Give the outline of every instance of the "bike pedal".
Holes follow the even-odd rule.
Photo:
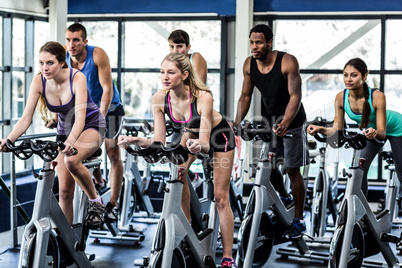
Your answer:
[[[95,260],[95,254],[93,253],[89,254],[91,253],[87,253],[86,255],[89,261],[91,261]]]
[[[211,256],[207,255],[209,256],[204,256],[204,261],[203,259],[204,264],[208,265],[206,266],[209,267],[216,267],[215,262],[214,264],[214,260]]]

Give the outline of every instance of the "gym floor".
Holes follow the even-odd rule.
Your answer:
[[[157,223],[150,223],[134,222],[134,227],[139,228],[147,228],[144,232],[145,236],[145,240],[138,245],[133,245],[133,242],[123,241],[115,241],[107,239],[101,239],[99,243],[94,243],[94,238],[88,238],[86,253],[92,253],[96,255],[95,260],[91,262],[95,268],[119,268],[134,267],[133,262],[136,259],[140,259],[145,256],[149,256],[152,240],[156,227]],[[288,242],[283,244],[277,245],[273,248],[270,258],[264,267],[286,268],[307,267],[327,267],[322,261],[293,257],[286,259],[281,258],[275,251],[279,248],[292,247]],[[14,249],[10,248],[11,242],[11,232],[0,233],[0,267],[18,267],[19,248]],[[316,248],[317,243],[312,245],[313,250],[324,252],[328,250],[328,244],[326,248],[321,246]],[[367,259],[383,262],[382,254],[378,254]],[[400,228],[397,227],[392,229],[392,234],[400,235]],[[217,264],[220,263],[221,256],[218,252],[216,259]],[[305,218],[307,225],[309,216],[307,212]],[[396,249],[395,245],[391,245],[395,252],[400,253]],[[402,261],[402,255],[397,254],[398,258]],[[18,231],[22,234],[22,228]],[[328,233],[329,238],[332,235]]]

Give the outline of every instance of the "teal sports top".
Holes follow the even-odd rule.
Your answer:
[[[387,118],[386,127],[386,136],[392,136],[396,137],[398,136],[402,136],[402,114],[395,111],[390,110],[386,110],[386,120]],[[348,98],[349,98],[349,90],[344,88],[343,102],[343,106],[346,113],[350,119],[354,121],[358,124],[360,124],[362,115],[360,113],[356,113],[351,110]],[[373,93],[376,89],[369,88],[370,93],[368,101],[370,106],[370,110],[371,110],[370,114],[368,127],[376,129],[376,113],[373,107],[372,101],[372,97]]]

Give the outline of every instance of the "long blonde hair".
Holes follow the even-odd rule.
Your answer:
[[[183,73],[187,71],[189,75],[188,76],[184,81],[184,84],[189,86],[191,95],[191,104],[195,101],[199,91],[205,91],[212,95],[212,93],[210,89],[200,80],[196,74],[188,57],[180,53],[173,52],[169,54],[163,59],[162,63],[167,60],[175,63],[176,67]]]
[[[50,41],[46,43],[40,48],[39,53],[43,52],[47,52],[55,56],[56,56],[56,58],[60,63],[64,63],[63,68],[68,68],[68,66],[66,62],[66,53],[64,48],[60,43],[52,41]],[[41,115],[42,120],[46,123],[50,120],[52,119],[52,114],[47,108],[44,96],[41,93],[38,103],[37,108],[39,111]]]

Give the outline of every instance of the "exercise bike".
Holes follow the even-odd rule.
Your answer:
[[[132,219],[134,216],[135,202],[139,199],[152,208],[150,204],[150,200],[145,198],[140,191],[141,183],[141,176],[135,161],[131,158],[127,157],[124,160],[125,167],[123,185],[118,204],[120,213],[117,222],[109,223],[105,223],[106,227],[105,226],[100,230],[92,230],[89,235],[91,238],[95,238],[94,243],[100,243],[101,239],[106,239],[118,241],[130,241],[136,246],[140,245],[140,242],[145,240],[144,232],[146,228],[144,227],[134,227],[132,223]],[[149,125],[142,122],[140,126],[134,125],[124,125],[128,132],[138,134],[138,132],[149,133],[148,129]],[[105,203],[107,203],[110,199],[111,193],[111,189],[108,187],[99,193]],[[83,165],[96,165],[96,161],[101,161],[98,159],[94,159]],[[87,199],[86,194],[80,196]],[[85,205],[88,202],[84,202]]]
[[[34,172],[34,175],[38,180],[32,217],[30,222],[26,226],[23,234],[18,267],[23,268],[52,267],[65,267],[74,263],[79,267],[92,267],[90,261],[94,259],[94,255],[90,255],[90,260],[85,253],[85,243],[88,233],[88,228],[85,224],[79,223],[70,226],[52,191],[53,187],[55,173],[54,169],[58,163],[53,161],[58,156],[58,148],[63,149],[64,144],[60,142],[23,140],[18,146],[7,140],[6,151],[11,152],[17,157],[22,160],[28,159],[35,154],[41,157],[44,161],[43,167],[39,174]]]
[[[282,202],[279,196],[270,181],[271,173],[276,164],[275,154],[269,152],[269,144],[273,134],[270,129],[263,125],[256,123],[252,123],[245,121],[241,130],[241,136],[245,141],[260,140],[263,142],[254,185],[246,206],[245,213],[245,217],[239,230],[238,247],[238,251],[236,257],[236,262],[239,267],[262,267],[268,260],[272,251],[273,245],[279,244],[288,241],[283,236],[284,232],[289,226],[294,217],[294,206],[286,207]],[[325,262],[328,261],[329,255],[325,253],[311,251],[302,236],[302,238],[292,241],[298,249],[278,249],[276,252],[282,256],[294,256],[321,260]]]
[[[163,181],[163,176],[152,174],[151,168],[152,164],[146,162],[142,169],[143,173],[141,174],[141,168],[138,163],[140,157],[132,155],[125,151],[123,163],[124,165],[124,178],[122,192],[124,197],[130,197],[121,200],[121,216],[119,224],[127,226],[133,221],[149,223],[157,223],[160,216],[160,213],[155,210],[151,200],[150,192],[151,186],[155,181]],[[145,137],[150,136],[154,129],[146,119],[124,118],[123,127],[127,136],[137,136],[141,135]],[[170,125],[167,121],[166,128],[167,132],[166,135],[169,136],[174,132]]]
[[[171,167],[169,177],[165,185],[161,183],[161,189],[165,192],[162,212],[153,241],[150,258],[147,257],[142,260],[135,260],[134,265],[153,268],[168,267],[187,267],[194,264],[198,267],[205,267],[216,268],[214,260],[215,257],[216,245],[219,224],[214,200],[212,198],[211,203],[208,228],[204,231],[198,234],[195,233],[180,207],[182,195],[183,184],[182,180],[184,179],[181,174],[185,170],[178,165],[185,163],[188,159],[188,152],[180,145],[173,148],[167,148],[163,146],[161,142],[155,142],[147,148],[134,150],[130,147],[126,149],[130,154],[137,155],[141,155],[148,163],[155,163],[161,160],[170,163]],[[204,159],[209,156],[206,155],[196,154]]]
[[[387,267],[399,267],[402,266],[390,247],[389,243],[399,243],[401,239],[391,233],[392,221],[395,203],[391,201],[387,203],[385,209],[375,216],[372,211],[366,198],[361,189],[361,186],[364,172],[363,167],[365,159],[360,158],[360,150],[364,148],[368,142],[384,143],[376,140],[367,140],[364,135],[354,132],[337,131],[333,135],[326,137],[328,144],[334,148],[339,148],[343,146],[346,148],[353,148],[353,155],[351,167],[346,175],[348,180],[344,197],[339,210],[334,235],[330,244],[330,253],[331,257],[328,267],[338,267],[342,268],[351,267],[361,267],[365,258],[381,252],[385,259]],[[388,187],[388,200],[395,200],[396,194],[396,177],[390,180]],[[384,264],[371,261],[365,261],[364,265],[372,266]]]

